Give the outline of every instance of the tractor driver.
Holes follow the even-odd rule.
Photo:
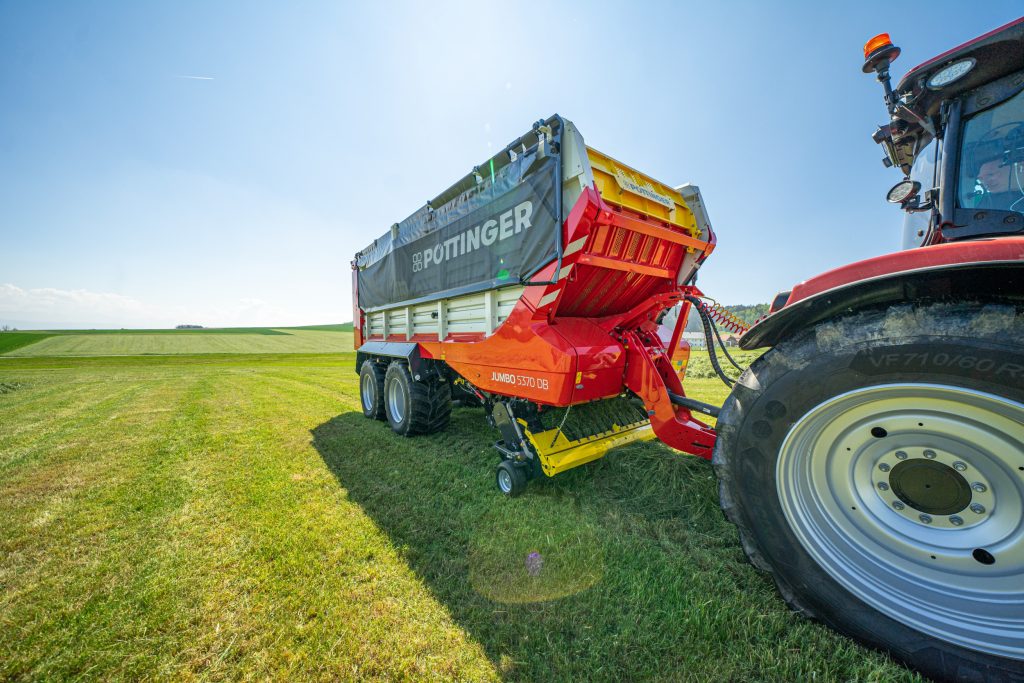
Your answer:
[[[1024,128],[1018,126],[1013,133],[998,140],[982,140],[974,151],[974,156],[981,162],[977,167],[972,203],[974,208],[1020,211],[1024,212],[1024,166],[1019,155],[1022,135]]]
[[[1024,179],[1019,164],[1011,163],[1004,163],[1001,158],[987,160],[981,165],[978,174],[978,183],[983,189],[983,193],[978,197],[977,208],[985,208],[1007,210],[1017,210],[1018,206],[1024,199],[1024,190],[1021,186]]]

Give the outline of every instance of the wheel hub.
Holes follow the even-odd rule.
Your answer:
[[[374,405],[374,395],[375,386],[371,377],[367,375],[363,375],[361,382],[361,396],[364,408],[368,410],[372,409]]]
[[[406,411],[406,405],[405,396],[402,385],[399,381],[395,380],[390,382],[388,389],[388,405],[391,415],[395,422],[402,422]]]
[[[971,487],[961,474],[951,467],[933,460],[919,458],[901,462],[891,470],[889,478],[892,491],[905,504],[924,513],[936,515],[951,515],[963,510],[969,505],[971,498]]]
[[[498,475],[498,483],[501,490],[505,493],[511,492],[512,487],[512,482],[510,474],[504,470],[499,470]]]
[[[992,486],[982,472],[963,455],[956,455],[943,449],[904,446],[881,455],[872,471],[872,481],[876,493],[887,506],[902,517],[916,524],[936,528],[960,529],[976,526],[993,514],[996,502]]]

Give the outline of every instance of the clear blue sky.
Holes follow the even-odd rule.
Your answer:
[[[896,77],[933,55],[1020,16],[1023,6],[1017,2],[843,3],[525,3],[41,2],[0,0],[0,323],[34,326],[99,326],[308,324],[351,320],[349,261],[354,253],[539,119],[556,112],[575,121],[588,143],[669,183],[695,182],[702,188],[720,245],[701,273],[701,288],[724,303],[754,303],[830,267],[899,248],[901,214],[882,199],[899,174],[883,168],[870,134],[885,119],[879,85],[860,71],[863,42],[885,30],[904,51],[893,70]]]

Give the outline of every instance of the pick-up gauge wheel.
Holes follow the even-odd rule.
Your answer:
[[[1024,316],[1013,307],[970,304],[937,304],[864,313],[824,322],[777,345],[749,368],[722,409],[714,458],[723,509],[739,529],[744,548],[755,565],[771,574],[788,604],[939,679],[1024,680]]]
[[[496,469],[496,483],[499,490],[505,495],[509,497],[515,497],[521,494],[525,490],[528,480],[524,467],[520,465],[515,464],[507,460],[503,460]]]

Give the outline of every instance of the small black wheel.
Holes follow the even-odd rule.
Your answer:
[[[521,494],[525,490],[527,483],[527,475],[524,467],[516,464],[508,460],[504,460],[496,469],[496,483],[499,490],[505,495],[509,497],[515,497]]]
[[[452,406],[450,384],[439,379],[428,381],[415,381],[412,377],[407,365],[399,361],[395,361],[388,367],[384,381],[384,406],[387,419],[393,430],[400,435],[407,436],[433,433],[444,430],[449,424]]]
[[[739,380],[720,414],[713,463],[719,478],[722,508],[739,530],[743,547],[753,564],[771,575],[790,606],[876,648],[882,649],[937,680],[1024,681],[1024,528],[1020,523],[1024,502],[1024,312],[1014,306],[942,303],[869,311],[829,320],[784,340],[756,361]]]
[[[385,420],[384,393],[384,386],[386,369],[383,365],[372,360],[365,360],[362,365],[360,371],[360,396],[364,417],[381,420]]]

